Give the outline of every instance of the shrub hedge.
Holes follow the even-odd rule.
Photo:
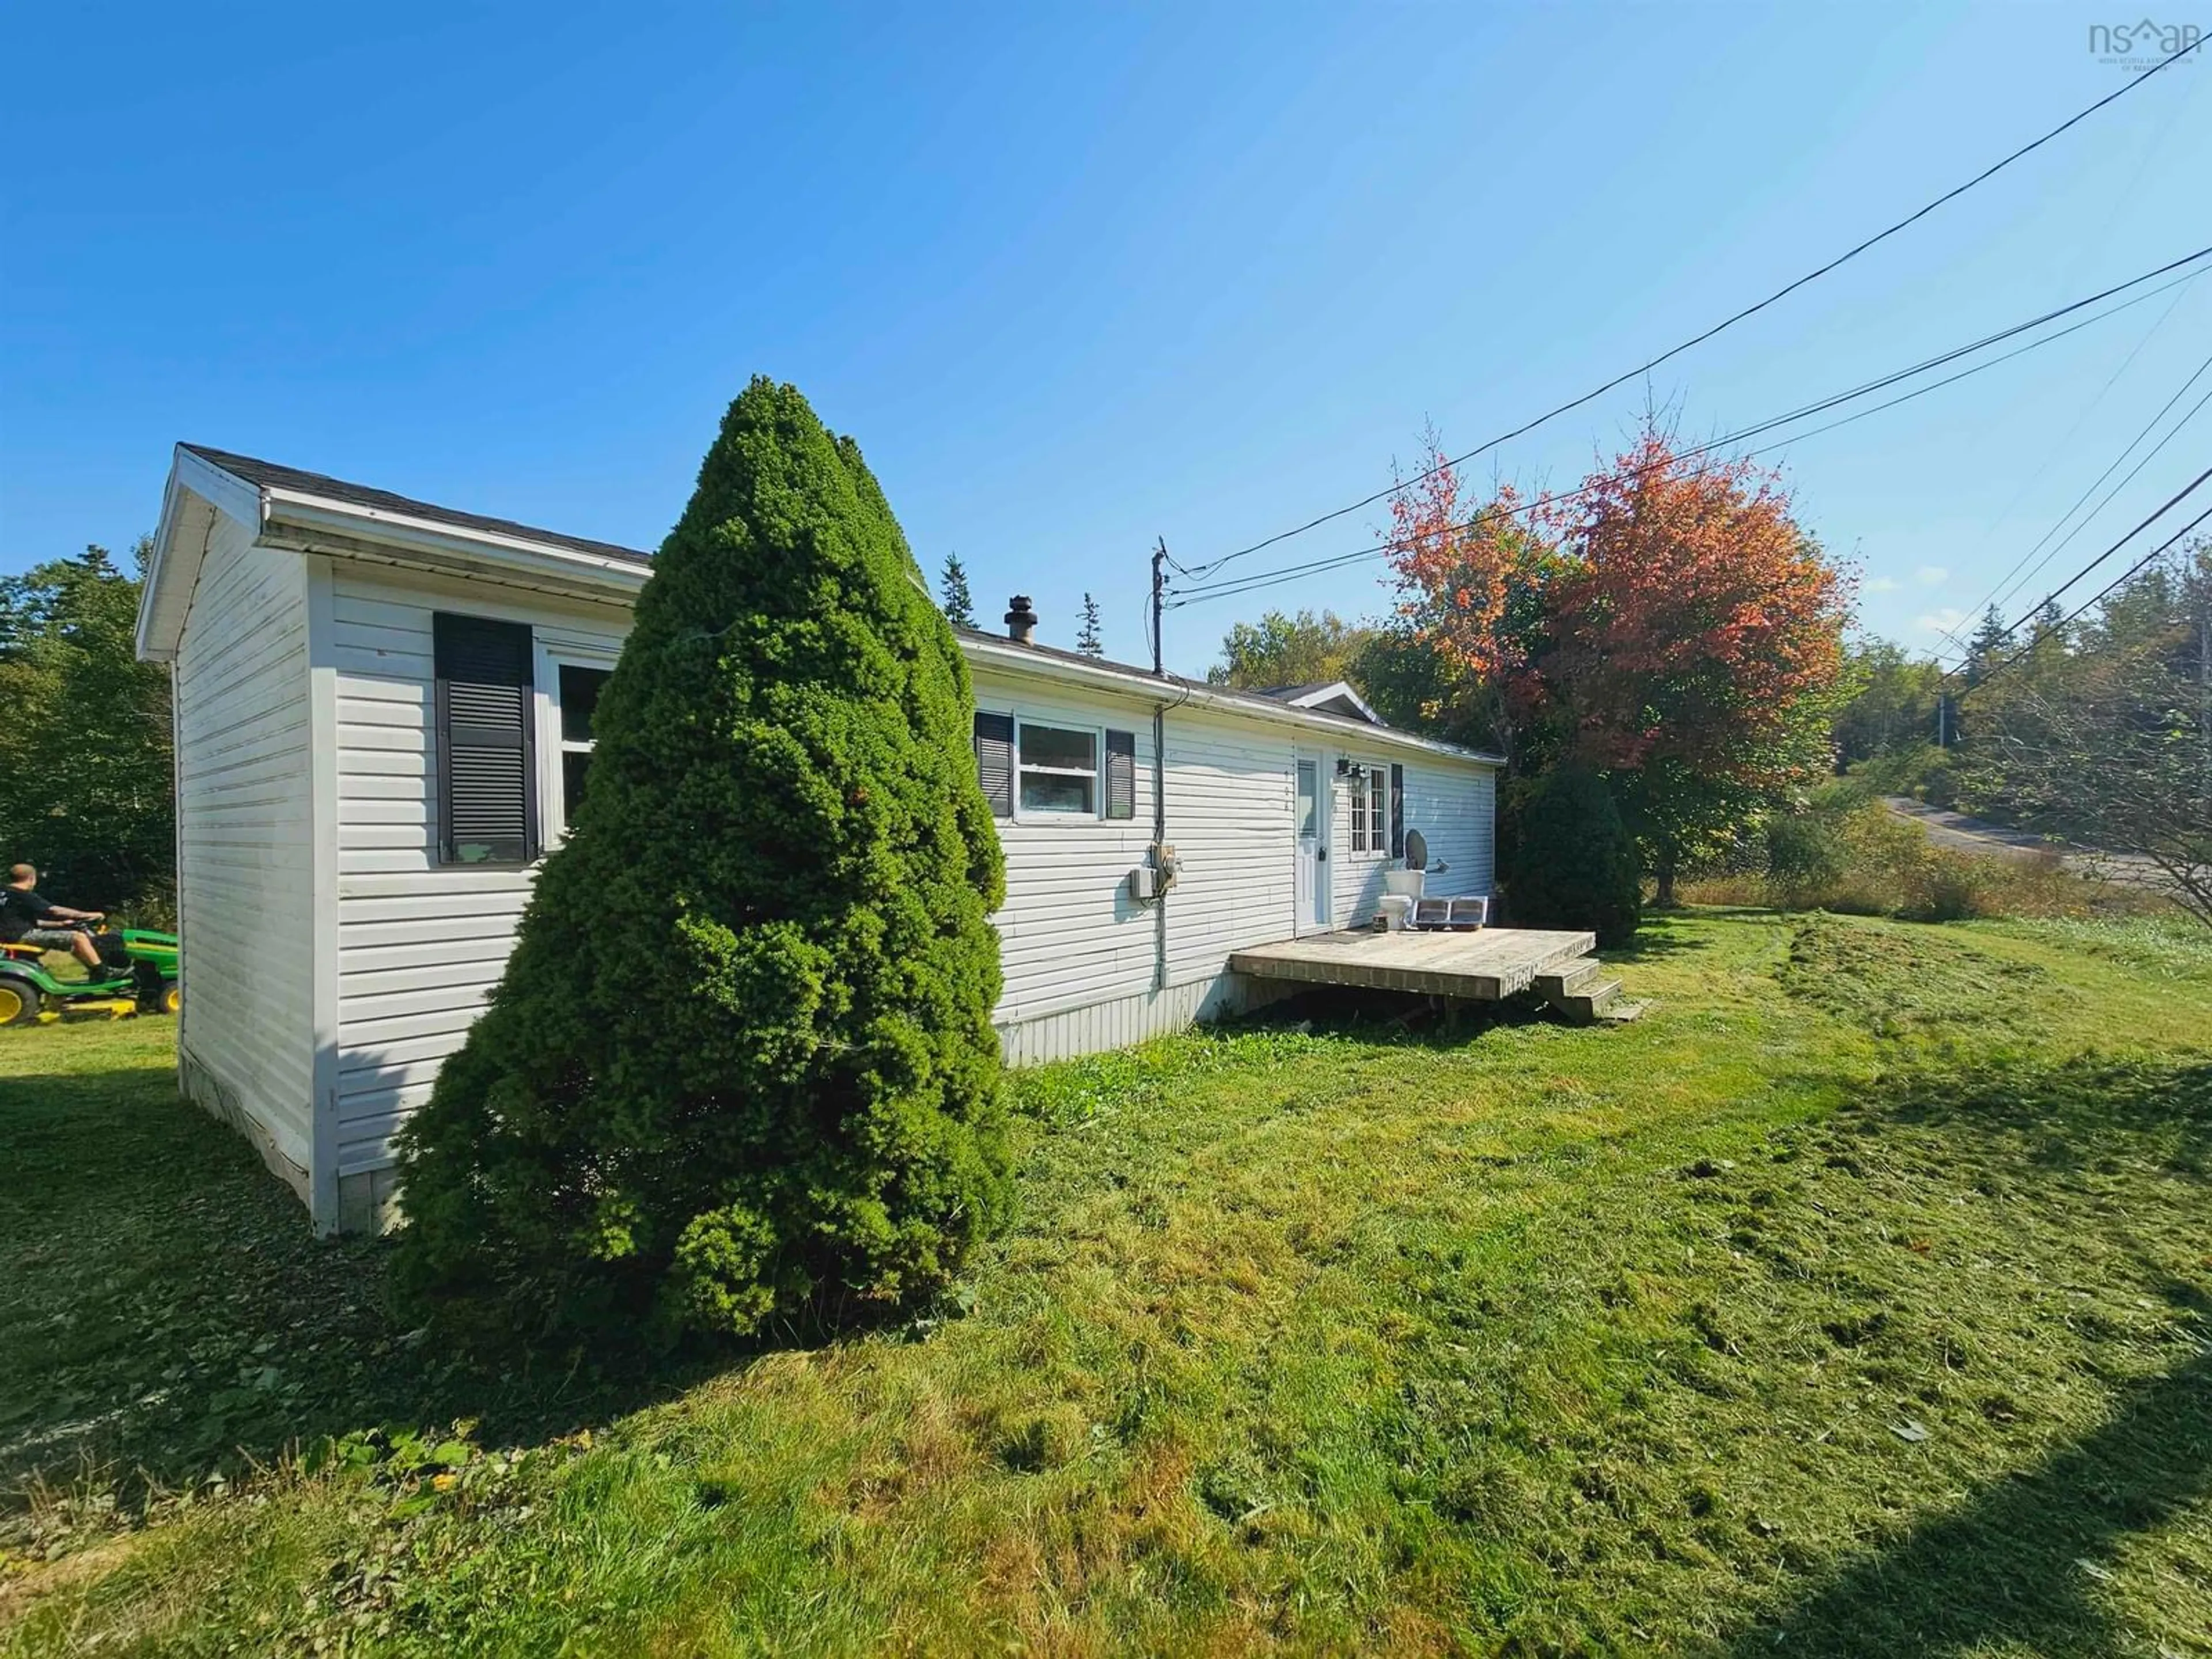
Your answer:
[[[1576,766],[1563,766],[1534,779],[1519,801],[1504,873],[1509,917],[1516,926],[1592,930],[1603,947],[1628,944],[1636,933],[1641,916],[1641,873],[1635,847],[1608,787],[1598,774]]]

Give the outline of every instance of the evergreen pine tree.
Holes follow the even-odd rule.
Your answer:
[[[1632,943],[1641,921],[1641,876],[1635,845],[1605,780],[1593,771],[1570,763],[1545,774],[1530,783],[1520,802],[1504,874],[1508,909],[1514,926],[1529,927],[1594,931],[1601,947],[1613,948]]]
[[[685,514],[663,545],[595,715],[596,750],[580,812],[538,876],[504,981],[400,1139],[406,1226],[395,1266],[402,1297],[458,1332],[745,1334],[769,1319],[848,1302],[896,1303],[939,1281],[1006,1210],[1010,1182],[992,1012],[1001,980],[989,914],[1004,895],[1001,857],[972,760],[969,674],[876,482],[850,441],[833,438],[795,389],[757,378],[730,407]]]
[[[1978,684],[2003,653],[2011,638],[1999,608],[1993,603],[1987,607],[1983,619],[1967,646],[1965,675],[1969,686]]]
[[[975,626],[972,597],[966,572],[956,552],[946,556],[940,578],[941,609],[947,621],[957,626],[972,628]]]
[[[1103,658],[1104,651],[1101,632],[1101,622],[1099,607],[1094,597],[1088,591],[1083,594],[1081,623],[1078,636],[1076,648],[1081,653],[1095,658]]]

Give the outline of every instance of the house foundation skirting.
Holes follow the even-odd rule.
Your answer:
[[[401,1219],[397,1167],[386,1165],[338,1176],[339,1232],[349,1234],[380,1234],[394,1228]]]
[[[310,1204],[310,1171],[285,1152],[270,1129],[243,1104],[234,1090],[181,1043],[177,1053],[179,1091],[210,1115],[240,1134],[256,1148],[268,1168],[293,1189],[303,1204]]]
[[[1227,971],[1158,990],[1148,989],[1060,1012],[997,1022],[1006,1063],[1024,1067],[1107,1051],[1179,1032],[1191,1025],[1249,1012],[1304,988]]]
[[[1000,1023],[997,1027],[1006,1062],[1013,1067],[1037,1065],[1107,1051],[1178,1032],[1192,1025],[1249,1012],[1304,988],[1226,971],[1157,991],[1147,990],[1073,1009]],[[386,1232],[401,1218],[397,1169],[388,1165],[341,1175],[338,1181],[338,1231],[354,1235]],[[305,1199],[308,1173],[290,1164],[256,1123],[228,1101],[228,1091],[186,1055],[179,1065],[187,1095],[253,1139],[271,1167]]]

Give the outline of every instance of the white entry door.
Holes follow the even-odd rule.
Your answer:
[[[1331,927],[1332,909],[1329,876],[1329,828],[1332,816],[1328,772],[1320,754],[1300,751],[1294,753],[1295,933],[1326,931]]]

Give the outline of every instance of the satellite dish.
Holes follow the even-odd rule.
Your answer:
[[[1427,864],[1427,852],[1425,837],[1419,830],[1408,830],[1404,839],[1404,858],[1407,869],[1416,871],[1425,869]]]

